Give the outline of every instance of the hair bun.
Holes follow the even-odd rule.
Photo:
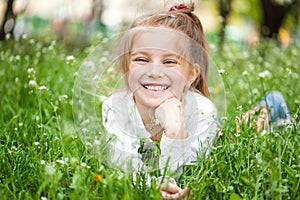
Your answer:
[[[186,13],[190,13],[194,11],[194,3],[191,3],[190,6],[186,6],[185,4],[178,4],[173,6],[168,10],[171,11],[178,11]]]

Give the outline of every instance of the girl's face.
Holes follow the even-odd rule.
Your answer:
[[[163,35],[155,31],[153,32],[147,32],[139,34],[139,36],[135,38],[132,49],[130,53],[130,62],[128,76],[128,86],[134,96],[135,102],[143,107],[154,108],[158,106],[167,99],[174,97],[181,100],[184,93],[189,87],[199,74],[199,69],[196,67],[192,67],[186,60],[179,56],[178,48],[182,48],[182,46],[175,35]]]

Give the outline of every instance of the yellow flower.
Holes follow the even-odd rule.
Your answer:
[[[103,178],[103,176],[99,174],[94,174],[93,179],[94,182],[102,182]]]

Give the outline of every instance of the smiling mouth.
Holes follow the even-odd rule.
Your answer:
[[[167,85],[151,84],[144,84],[142,85],[145,89],[153,91],[164,91],[168,89],[170,87]]]

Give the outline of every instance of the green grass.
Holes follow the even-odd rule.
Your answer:
[[[142,175],[137,176],[137,183],[133,184],[132,174],[122,173],[106,167],[101,156],[91,153],[80,138],[80,134],[76,131],[72,115],[72,91],[77,71],[89,52],[91,48],[68,50],[60,41],[38,41],[33,39],[21,38],[15,42],[9,41],[0,44],[0,58],[1,62],[0,75],[1,79],[0,92],[0,199],[128,199],[159,199],[159,194],[154,183],[150,187],[146,185]],[[300,49],[299,44],[292,44],[287,48],[280,48],[271,42],[266,42],[255,49],[251,49],[234,45],[226,45],[221,53],[211,45],[211,56],[216,65],[225,71],[222,75],[225,84],[227,99],[227,114],[219,137],[208,159],[199,159],[196,166],[187,166],[179,181],[180,185],[190,187],[193,191],[192,199],[300,199],[300,134],[299,130],[300,90],[299,75],[300,63],[299,59]],[[278,129],[269,134],[262,135],[245,125],[241,127],[242,131],[238,134],[236,130],[236,120],[268,91],[275,89],[281,91],[287,99],[288,105],[294,118],[293,124],[284,129]]]

